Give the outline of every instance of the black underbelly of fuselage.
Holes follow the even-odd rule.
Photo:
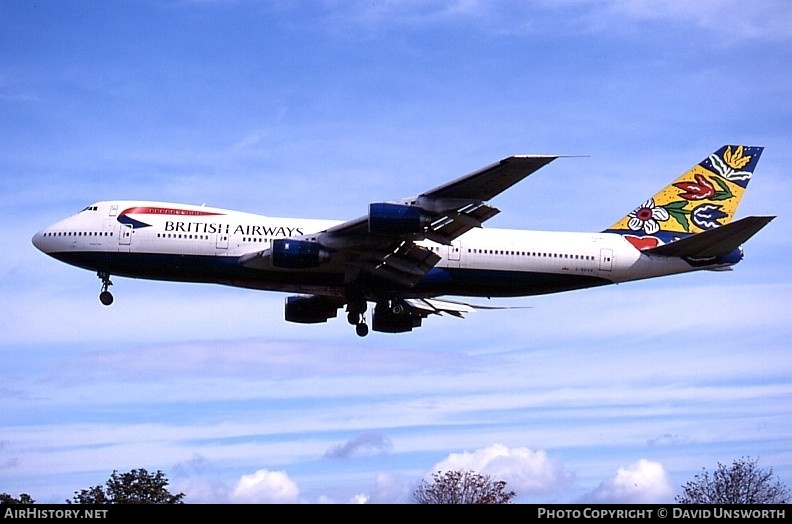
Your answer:
[[[246,268],[239,264],[238,257],[142,253],[92,252],[51,252],[54,258],[74,266],[115,276],[177,282],[212,283],[261,290],[345,296],[349,289],[343,272],[324,272],[320,269],[302,270],[266,270]],[[455,268],[435,267],[430,270],[415,287],[407,288],[379,279],[364,279],[355,285],[362,286],[363,292],[371,301],[381,296],[428,297],[447,295],[489,297],[508,297],[538,295],[610,284],[610,280],[593,275],[471,268]]]

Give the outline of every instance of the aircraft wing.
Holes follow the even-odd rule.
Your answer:
[[[484,221],[496,215],[500,211],[485,202],[512,186],[558,157],[557,156],[519,155],[508,157],[460,178],[427,191],[416,197],[403,199],[394,203],[396,205],[407,205],[423,210],[426,216],[432,220],[429,226],[420,231],[414,240],[430,239],[443,244],[450,244],[452,240],[475,227],[480,227]],[[341,237],[349,235],[369,235],[370,214],[336,226],[324,232],[324,237]]]
[[[327,253],[323,260],[329,259],[344,265],[346,282],[355,282],[363,273],[405,288],[413,287],[442,258],[435,251],[415,243],[422,240],[429,240],[448,245],[456,238],[497,214],[499,210],[489,205],[487,201],[559,157],[528,155],[508,157],[460,178],[429,190],[417,196],[394,201],[369,204],[368,215],[345,222],[321,232],[292,239],[293,249]],[[248,254],[240,258],[240,263],[246,267],[261,268],[304,269],[306,265],[296,264],[292,267],[279,266],[272,256],[283,247],[274,243],[271,249]]]
[[[526,309],[528,307],[516,306],[495,306],[472,304],[448,300],[442,300],[431,298],[419,298],[417,299],[404,299],[406,304],[423,316],[427,316],[430,314],[449,314],[461,318],[465,314],[474,312],[478,310]]]

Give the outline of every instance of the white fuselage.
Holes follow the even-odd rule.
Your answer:
[[[316,268],[295,270],[273,268],[269,270],[243,268],[238,262],[241,256],[269,248],[273,240],[308,235],[328,229],[341,221],[272,217],[208,207],[145,201],[113,201],[93,204],[77,214],[44,229],[35,235],[33,242],[38,249],[62,261],[97,272],[135,278],[214,283],[268,290],[344,296],[344,268],[330,260]],[[621,235],[609,233],[581,233],[479,228],[464,234],[448,246],[428,241],[419,242],[442,258],[408,294],[419,296],[455,295],[488,297],[534,295],[628,281],[715,267],[694,267],[680,258],[644,255]]]

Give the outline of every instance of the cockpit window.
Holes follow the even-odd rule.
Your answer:
[[[92,205],[94,206],[89,206],[83,209],[82,211],[96,211],[98,210],[98,206]]]

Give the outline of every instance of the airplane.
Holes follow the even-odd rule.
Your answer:
[[[113,301],[111,276],[169,281],[209,283],[294,294],[285,299],[285,321],[307,324],[326,322],[345,307],[348,321],[361,337],[370,333],[365,310],[373,302],[371,330],[388,333],[410,332],[429,316],[446,314],[459,317],[478,309],[501,309],[458,301],[452,297],[515,297],[547,294],[702,270],[727,271],[744,257],[741,245],[776,217],[752,216],[732,221],[764,147],[724,145],[607,229],[592,233],[483,228],[483,223],[500,212],[487,201],[556,159],[558,155],[513,155],[462,177],[410,198],[370,203],[367,215],[347,221],[272,217],[198,205],[126,200],[97,202],[35,234],[32,241],[37,249],[60,261],[97,273],[102,285],[99,300],[108,307]]]

